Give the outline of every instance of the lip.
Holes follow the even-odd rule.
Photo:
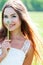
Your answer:
[[[9,27],[11,27],[15,25],[16,24],[10,24]]]

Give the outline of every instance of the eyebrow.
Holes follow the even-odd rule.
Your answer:
[[[11,14],[11,16],[16,14],[14,13],[15,14]]]
[[[15,15],[15,13],[14,13],[9,16]],[[8,14],[3,14],[6,15]]]

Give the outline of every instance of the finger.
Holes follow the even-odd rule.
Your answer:
[[[7,41],[12,41],[10,40],[6,39],[8,40],[4,40]]]
[[[11,40],[5,40],[2,42],[11,42]]]

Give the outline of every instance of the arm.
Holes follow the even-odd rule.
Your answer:
[[[0,56],[0,63],[2,61],[7,54],[7,50],[4,48],[2,48],[2,54]]]
[[[1,47],[2,51],[2,54],[0,56],[0,62],[6,57],[8,52],[10,48],[9,40],[4,40],[2,43]]]
[[[26,57],[24,61],[23,65],[31,65],[33,57],[34,51],[33,46],[31,45],[28,52],[27,51]]]

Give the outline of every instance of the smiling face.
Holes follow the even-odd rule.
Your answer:
[[[8,29],[10,30],[8,31],[12,31],[20,27],[21,27],[21,22],[19,17],[15,10],[11,7],[7,7],[6,9],[5,7],[4,14],[3,20],[4,26]]]

